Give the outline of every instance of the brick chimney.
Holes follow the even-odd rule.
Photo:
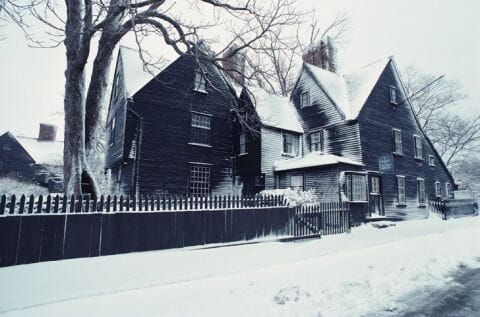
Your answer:
[[[40,123],[38,140],[41,141],[54,141],[56,140],[56,136],[57,128],[55,125]]]
[[[336,59],[337,49],[333,39],[331,37],[327,37],[327,40],[323,39],[318,43],[310,47],[304,54],[302,58],[304,62],[321,68],[335,73],[337,70],[337,57]]]
[[[243,53],[239,51],[234,55],[222,61],[222,65],[227,73],[237,84],[242,85],[244,84],[244,79],[243,75],[245,71],[246,61],[246,57]],[[225,57],[233,52],[238,47],[234,45],[228,49],[224,54]]]

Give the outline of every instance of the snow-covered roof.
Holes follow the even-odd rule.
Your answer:
[[[363,166],[363,164],[357,161],[344,157],[334,155],[330,154],[322,154],[318,152],[312,152],[302,157],[292,158],[293,159],[274,161],[274,171],[281,171],[321,166],[332,165],[341,163],[360,166]]]
[[[261,122],[263,125],[299,133],[304,133],[303,129],[299,121],[299,116],[295,107],[288,97],[286,97],[270,94],[264,90],[259,88],[250,88],[249,91]]]
[[[27,152],[32,158],[36,164],[55,165],[63,165],[63,149],[64,143],[60,141],[40,141],[36,138],[32,138],[21,136],[16,136],[15,138]]]
[[[386,57],[378,60],[354,72],[343,75],[336,74],[318,67],[306,63],[305,66],[315,78],[317,82],[334,103],[345,115],[345,120],[353,120],[357,118],[366,101],[386,66],[392,57]]]
[[[139,50],[130,48],[121,45],[119,49],[119,54],[123,69],[124,76],[124,84],[127,97],[131,97],[155,77],[168,67],[174,61],[170,61],[163,59],[151,58],[152,62],[155,62],[155,65],[151,65],[145,66],[139,55]]]

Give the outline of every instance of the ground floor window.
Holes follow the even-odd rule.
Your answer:
[[[398,204],[401,205],[405,205],[406,203],[406,193],[405,176],[397,176],[397,194]]]
[[[436,181],[438,182],[435,182],[435,193],[436,197],[441,197],[441,186],[440,182]]]
[[[348,173],[346,176],[346,193],[348,200],[352,201],[363,202],[367,202],[367,179],[366,175],[362,174]]]
[[[190,167],[190,171],[189,194],[191,195],[210,195],[210,167],[202,165],[191,165]]]
[[[426,203],[425,183],[424,179],[418,178],[417,181],[417,187],[418,203],[420,206],[424,206]]]
[[[444,184],[446,185],[446,195],[447,197],[451,197],[453,196],[452,193],[451,184],[449,183]]]
[[[290,178],[290,188],[294,190],[303,190],[303,175],[292,175]]]

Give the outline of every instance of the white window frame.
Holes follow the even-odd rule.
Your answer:
[[[195,71],[194,78],[194,86],[193,90],[197,91],[198,92],[207,93],[206,85],[207,85],[206,79],[203,73],[200,69],[196,69]]]
[[[191,134],[190,138],[191,142],[188,144],[199,145],[210,146],[211,121],[212,116],[207,114],[194,112],[190,112],[192,113],[191,120]],[[193,129],[201,129],[208,130],[208,138],[207,143],[203,143],[198,141],[199,140],[194,140],[193,135]],[[204,119],[208,119],[209,120],[204,120]]]
[[[299,189],[301,191],[305,190],[304,189],[304,175],[302,174],[297,174],[295,175],[290,175],[290,182],[289,187],[293,190]],[[293,184],[293,180],[298,180],[294,183],[296,184]]]
[[[403,155],[403,141],[402,132],[400,129],[392,128],[393,140],[393,153],[399,155]],[[397,140],[397,135],[399,135],[399,140]],[[397,152],[397,144],[399,149]]]
[[[301,108],[303,108],[311,106],[310,99],[310,94],[309,90],[308,90],[301,92],[300,96],[300,100]]]
[[[371,176],[370,178],[371,182],[371,186],[370,191],[371,194],[380,194],[380,176]]]
[[[445,184],[445,189],[446,197],[451,197],[453,196],[452,192],[452,188],[451,183],[447,182]]]
[[[441,183],[439,181],[435,181],[435,196],[437,197],[441,197]]]
[[[351,202],[361,202],[363,203],[368,201],[367,174],[361,174],[353,172],[346,172],[345,176],[346,188],[346,193],[347,199]],[[361,184],[358,184],[360,180]]]
[[[423,159],[423,154],[422,141],[420,136],[418,135],[413,135],[414,143],[414,158],[419,159]]]
[[[282,132],[282,155],[293,156],[298,156],[300,143],[299,145],[300,139],[299,141],[299,136],[293,133]],[[292,152],[285,152],[285,146],[286,136],[291,136],[292,138]]]
[[[246,139],[246,135],[247,134],[243,133],[239,135],[239,155],[244,155],[248,154],[247,149]]]
[[[211,173],[210,166],[206,164],[191,164],[189,171],[190,172],[189,179],[189,194],[193,196],[193,195],[197,195],[202,196],[210,194],[210,189]]]
[[[417,191],[418,205],[421,206],[426,206],[426,193],[425,180],[422,178],[417,178]],[[423,193],[423,199],[421,199],[422,197],[422,191]],[[423,185],[423,189],[422,187]]]
[[[395,105],[399,104],[398,103],[397,96],[397,88],[394,86],[390,86],[390,103],[391,103]]]
[[[433,155],[429,155],[429,166],[435,166],[435,157]]]
[[[402,175],[396,175],[397,183],[397,203],[402,206],[406,205],[406,177]],[[400,185],[403,184],[403,186]]]
[[[310,133],[310,151],[313,152],[318,152],[323,153],[324,151],[324,131],[322,130],[318,130]],[[313,146],[314,144],[317,145],[315,150]],[[315,143],[314,141],[315,139]],[[318,148],[319,146],[319,150]]]

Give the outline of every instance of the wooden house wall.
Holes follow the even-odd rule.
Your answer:
[[[107,131],[107,141],[106,160],[105,164],[106,168],[114,169],[120,164],[123,159],[124,153],[124,149],[126,114],[127,103],[124,82],[124,74],[121,60],[120,57],[117,61],[115,72],[115,77],[118,76],[118,84],[116,97],[113,97],[113,88],[112,91],[106,125]],[[115,135],[113,144],[111,144],[110,135],[110,125],[113,119],[115,117]]]
[[[27,153],[24,149],[9,133],[4,133],[0,138],[0,161],[2,161],[0,169],[0,177],[10,176],[26,181],[32,182],[37,182],[36,168],[35,163],[31,157]]]
[[[159,193],[180,194],[187,194],[188,190],[191,162],[211,164],[210,189],[212,194],[232,194],[232,130],[230,112],[233,100],[231,94],[224,81],[213,66],[206,64],[204,66],[209,74],[208,81],[218,89],[214,89],[209,85],[207,94],[199,92],[193,90],[194,71],[198,66],[191,56],[183,56],[178,59],[159,75],[156,80],[152,81],[134,95],[132,109],[142,117],[142,142],[139,153],[138,188],[140,194],[155,194]],[[204,113],[211,115],[210,146],[191,145],[191,121],[192,111]]]
[[[416,182],[418,177],[425,180],[426,193],[427,197],[435,193],[435,181],[441,181],[442,195],[445,195],[445,182],[451,183],[453,189],[453,181],[440,163],[440,159],[429,145],[420,129],[408,104],[404,103],[394,107],[390,102],[390,85],[397,87],[398,97],[399,101],[406,99],[401,93],[400,84],[396,78],[393,66],[390,62],[374,88],[359,116],[361,141],[363,153],[363,161],[367,170],[379,170],[378,160],[380,156],[392,156],[394,171],[382,174],[382,183],[386,214],[407,217],[423,217],[427,214],[425,208],[418,208],[417,186]],[[403,207],[397,206],[397,188],[396,175],[405,176],[407,205]],[[393,154],[393,143],[392,128],[402,129],[403,155]],[[423,159],[414,159],[414,134],[421,135],[423,155]],[[428,155],[435,155],[436,167],[429,166]]]

